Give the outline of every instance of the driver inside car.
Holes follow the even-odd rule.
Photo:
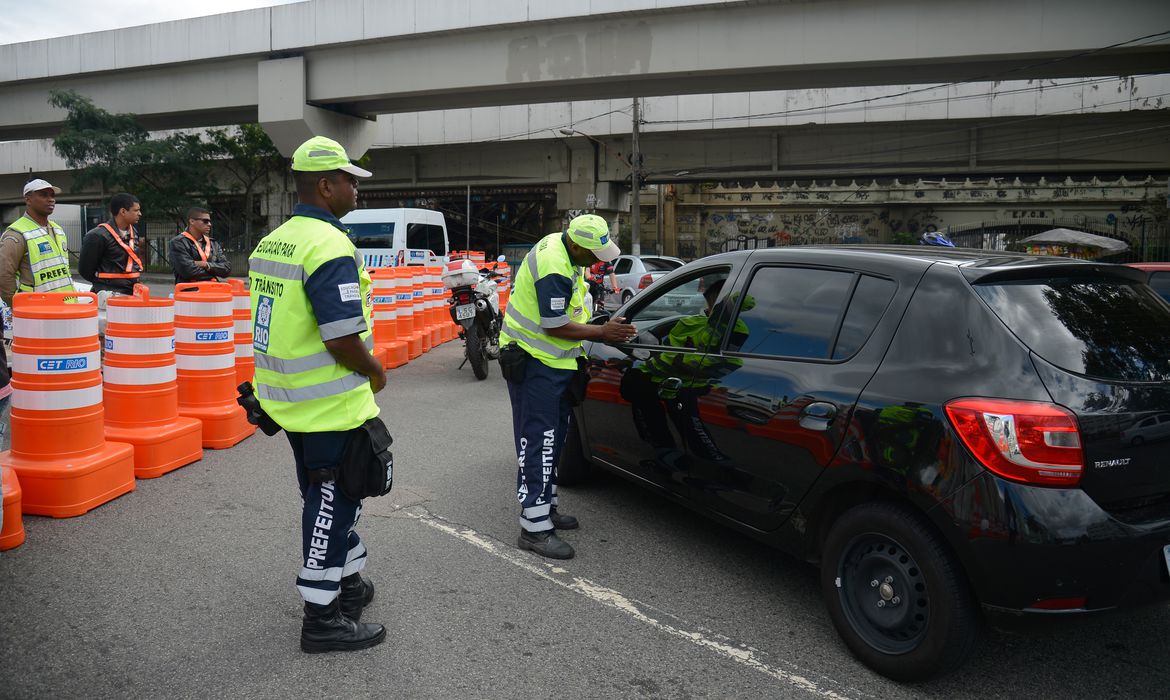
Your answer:
[[[640,437],[655,448],[655,468],[669,472],[675,478],[688,471],[684,456],[668,426],[667,414],[690,451],[701,458],[717,462],[727,460],[699,415],[699,401],[721,377],[742,365],[742,360],[717,355],[726,324],[717,323],[721,314],[714,304],[726,280],[719,279],[703,291],[705,306],[701,314],[681,318],[673,324],[664,338],[656,342],[686,351],[656,353],[648,360],[638,362],[623,375],[620,389],[622,398],[631,403],[634,424]],[[731,332],[741,345],[749,329],[738,318]]]

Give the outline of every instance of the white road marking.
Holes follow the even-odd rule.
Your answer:
[[[492,555],[541,578],[627,615],[656,629],[689,642],[812,694],[835,700],[847,700],[848,696],[820,686],[817,682],[797,672],[779,668],[764,661],[760,652],[745,645],[730,644],[698,631],[689,631],[659,620],[647,613],[651,608],[626,597],[619,592],[583,578],[571,576],[568,570],[546,562],[535,563],[532,558],[516,549],[505,546],[471,529],[450,523],[418,507],[399,511],[432,528],[471,544]]]

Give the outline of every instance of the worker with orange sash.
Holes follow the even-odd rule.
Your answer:
[[[134,285],[138,282],[144,267],[142,256],[144,246],[135,227],[141,216],[141,205],[137,198],[127,193],[117,193],[110,198],[111,219],[88,231],[83,239],[79,258],[78,269],[79,275],[92,284],[92,291],[98,295],[99,317],[99,333],[104,335],[106,300],[113,294],[132,294]]]
[[[176,284],[189,282],[208,281],[218,281],[230,275],[231,269],[230,262],[225,256],[219,243],[210,237],[211,223],[210,213],[205,208],[193,207],[187,211],[188,224],[186,229],[170,241],[168,248],[168,257],[174,273]]]

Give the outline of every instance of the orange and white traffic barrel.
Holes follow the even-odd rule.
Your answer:
[[[22,494],[16,472],[8,466],[0,466],[0,489],[2,489],[3,513],[3,519],[0,523],[0,551],[12,549],[21,545],[25,540],[25,533],[22,517]]]
[[[384,368],[389,369],[399,367],[408,362],[408,344],[398,336],[398,316],[400,312],[396,295],[397,287],[397,279],[394,268],[376,268],[369,271],[372,283],[373,335],[376,349],[383,355],[380,359]]]
[[[511,281],[511,270],[507,263],[496,263],[496,271],[502,276],[497,279],[497,290],[499,297],[500,310],[502,314],[506,310],[507,302],[510,297]]]
[[[415,334],[415,323],[413,311],[413,278],[409,267],[405,267],[387,268],[392,271],[395,288],[396,305],[398,313],[396,321],[397,329],[396,336],[405,343],[407,350],[407,359],[413,359],[422,354],[421,343],[421,334]]]
[[[80,515],[134,489],[134,449],[128,444],[105,440],[100,346],[98,339],[97,295],[90,293],[18,293],[14,298],[12,360],[11,449],[0,454],[0,464],[14,469],[21,483],[23,512],[62,518]]]
[[[437,266],[425,266],[427,283],[426,301],[427,305],[426,317],[431,333],[431,346],[435,347],[453,338],[453,332],[448,338],[448,331],[450,324],[441,315],[446,291],[441,281],[442,268]]]
[[[426,296],[428,287],[424,268],[416,266],[406,267],[411,272],[412,302],[411,311],[414,322],[414,331],[411,337],[410,356],[412,358],[419,356],[415,354],[416,342],[419,349],[418,354],[426,353],[432,348],[430,328],[428,324]]]
[[[231,288],[233,299],[233,315],[236,380],[237,386],[245,382],[252,382],[254,375],[254,357],[250,298],[250,294],[244,282],[239,279],[232,278],[227,281]]]
[[[170,299],[153,299],[145,285],[135,285],[133,296],[114,295],[107,302],[107,323],[103,361],[104,377],[105,435],[109,439],[130,444],[134,447],[134,473],[137,478],[154,478],[202,458],[202,423],[198,419],[179,416],[175,352],[174,301]]]
[[[236,403],[237,393],[232,289],[227,283],[198,282],[177,285],[175,295],[175,346],[178,386],[179,415],[200,419],[203,425],[202,444],[205,448],[224,449],[234,445],[255,433],[255,427],[247,422],[244,409]]]

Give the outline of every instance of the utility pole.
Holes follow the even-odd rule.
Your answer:
[[[640,196],[641,180],[640,176],[641,164],[641,156],[639,144],[640,114],[640,98],[635,97],[633,101],[632,123],[631,181],[632,185],[631,200],[631,254],[635,256],[641,256],[640,233]]]

